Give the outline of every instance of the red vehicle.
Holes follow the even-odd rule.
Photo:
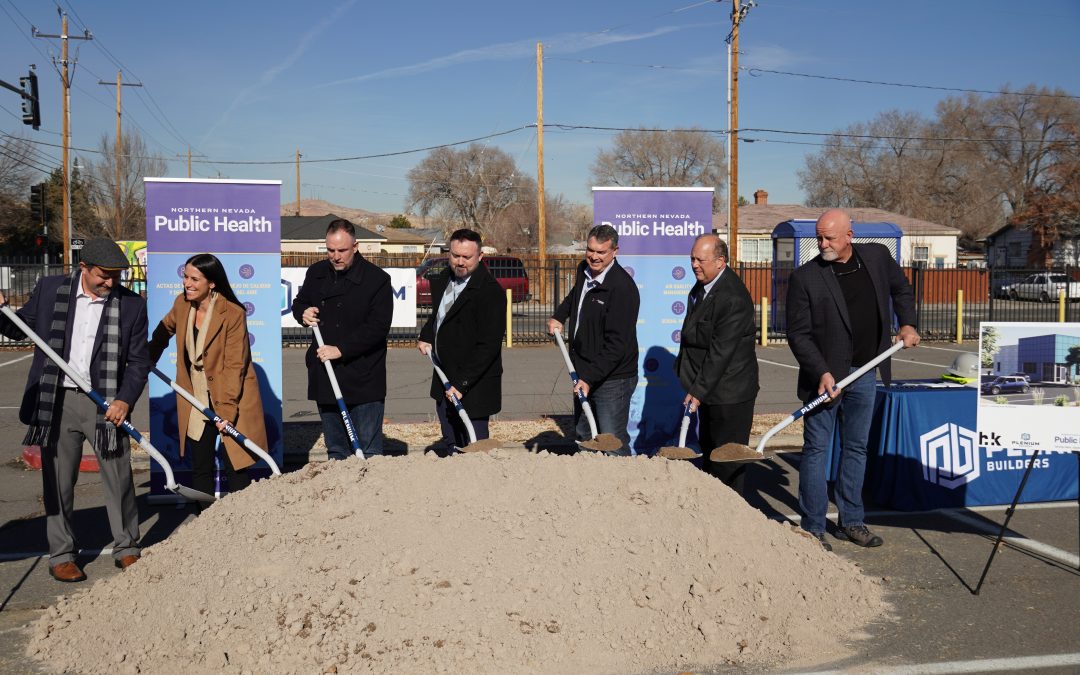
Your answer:
[[[485,256],[481,261],[492,275],[502,287],[512,292],[512,302],[520,302],[530,300],[528,275],[520,258],[506,256]],[[418,306],[430,306],[432,302],[430,286],[430,280],[444,271],[448,265],[447,257],[425,260],[416,270],[416,293]]]

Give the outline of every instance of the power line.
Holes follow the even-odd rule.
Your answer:
[[[1080,99],[1080,96],[1066,94],[1010,91],[1006,90],[992,90],[952,87],[918,84],[858,79],[793,72],[750,67],[739,69],[746,71],[752,76],[758,77],[760,73],[772,74],[815,79],[853,83],[910,88],[955,92],[1038,97]]]

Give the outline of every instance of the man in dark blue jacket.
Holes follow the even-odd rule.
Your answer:
[[[881,244],[854,244],[851,220],[841,209],[829,209],[818,219],[816,229],[820,254],[794,271],[790,279],[786,305],[788,343],[799,364],[797,395],[806,402],[828,391],[832,401],[804,416],[804,443],[800,468],[799,502],[804,514],[800,526],[815,536],[827,550],[832,548],[824,540],[828,502],[826,476],[835,425],[841,424],[841,456],[835,488],[835,497],[839,513],[839,535],[858,545],[871,548],[882,545],[883,539],[865,526],[862,495],[868,439],[876,393],[874,369],[854,381],[839,393],[835,385],[889,347],[894,312],[900,328],[895,339],[904,341],[905,348],[919,345],[912,288],[889,250]],[[890,363],[888,359],[879,366],[884,382],[890,382]]]
[[[331,363],[365,457],[382,454],[384,406],[386,393],[386,368],[387,338],[391,325],[393,310],[393,295],[388,274],[362,257],[357,250],[354,224],[338,218],[329,224],[326,236],[327,260],[316,263],[307,270],[304,283],[293,303],[293,317],[304,326],[319,325],[326,346],[319,347],[313,337],[305,358],[308,369],[308,398],[318,403],[328,455],[331,459],[345,459],[353,454],[324,362]]]
[[[548,323],[549,334],[562,330],[565,323],[570,334],[569,345],[570,357],[580,378],[573,391],[581,391],[589,400],[595,412],[598,432],[613,434],[624,443],[619,453],[629,453],[628,417],[630,401],[638,382],[638,347],[636,327],[640,300],[637,285],[615,258],[618,250],[618,232],[610,225],[598,225],[591,229],[587,240],[586,259],[578,267],[574,287],[558,307]],[[578,440],[587,440],[591,437],[587,421],[583,418],[580,404],[575,394],[575,416]]]
[[[147,315],[145,299],[119,285],[120,274],[130,266],[126,257],[115,243],[107,239],[90,239],[83,249],[81,262],[73,274],[40,278],[28,302],[18,312],[18,316],[110,404],[104,415],[40,349],[35,351],[20,410],[20,420],[29,426],[24,444],[41,446],[43,488],[51,575],[59,581],[76,582],[87,578],[75,562],[76,546],[72,524],[74,496],[84,441],[91,439],[99,464],[111,532],[114,563],[124,569],[139,560],[139,521],[130,462],[130,441],[118,427],[126,418],[145,386],[151,365],[147,345]],[[0,315],[0,332],[17,340],[25,335],[6,316]],[[0,293],[0,305],[7,301]]]

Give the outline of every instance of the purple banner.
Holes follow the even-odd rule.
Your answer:
[[[217,253],[280,253],[280,182],[200,181],[169,179],[145,179],[147,248],[154,253],[213,251]]]
[[[712,232],[712,188],[607,188],[593,187],[594,223],[611,225],[619,232],[619,255],[669,255],[688,256],[696,236]]]

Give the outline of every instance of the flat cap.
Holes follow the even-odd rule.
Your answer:
[[[114,241],[104,238],[95,238],[87,240],[83,247],[80,260],[88,266],[95,266],[107,270],[129,269],[130,265],[126,255]]]

